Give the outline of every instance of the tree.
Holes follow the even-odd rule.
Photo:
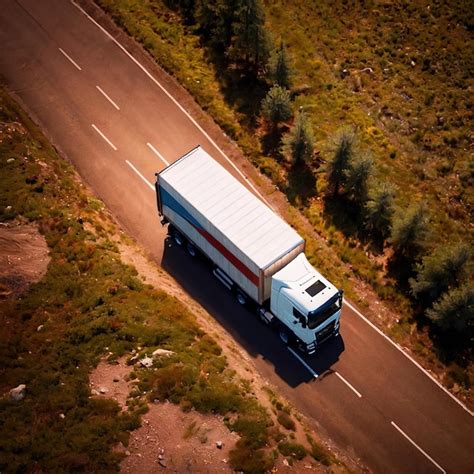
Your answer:
[[[372,176],[373,161],[368,155],[354,160],[350,163],[350,167],[346,171],[346,182],[345,186],[347,197],[353,202],[359,205],[363,205],[367,199],[369,178]]]
[[[406,257],[413,257],[423,248],[425,239],[428,231],[428,212],[424,203],[418,203],[408,208],[408,210],[401,210],[395,215],[391,230],[391,234],[390,241],[396,253]]]
[[[347,173],[350,168],[351,161],[353,158],[355,152],[356,142],[356,137],[353,131],[346,130],[342,130],[336,139],[336,144],[333,159],[328,163],[327,170],[328,190],[333,196],[337,196],[341,190],[341,186],[345,184]]]
[[[471,341],[474,336],[474,291],[468,283],[458,288],[453,289],[443,295],[438,301],[434,303],[433,308],[427,310],[426,315],[438,326],[446,331],[452,330],[463,337],[465,341]]]
[[[270,46],[270,39],[265,29],[265,24],[264,12],[260,0],[242,0],[235,13],[235,20],[232,26],[233,36],[231,47],[228,55],[236,61],[244,63],[249,71],[251,71],[256,75],[265,67],[268,61]]]
[[[394,187],[385,183],[380,186],[370,189],[368,195],[368,200],[365,206],[365,211],[366,215],[365,222],[368,230],[376,233],[385,238],[388,234],[393,213],[393,202],[395,194],[395,190]]]
[[[275,129],[279,123],[290,118],[292,114],[291,103],[289,92],[284,88],[278,85],[274,85],[268,92],[264,99],[262,101],[262,115],[271,123]]]
[[[440,295],[448,290],[458,286],[461,283],[463,274],[470,258],[470,251],[467,245],[463,244],[457,244],[447,248],[442,247],[432,254],[425,256],[420,264],[416,265],[417,274],[416,279],[410,279],[411,292],[416,297],[422,297],[429,298],[430,302],[436,300]]]
[[[230,45],[233,32],[233,24],[235,20],[235,13],[242,1],[243,0],[216,0],[212,1],[204,0],[196,0],[195,11],[195,18],[205,39],[213,46],[217,49],[221,48],[224,53]]]
[[[289,89],[291,88],[291,79],[293,75],[293,72],[289,62],[284,43],[281,41],[279,48],[273,51],[269,61],[269,75],[270,79],[282,87]]]
[[[309,124],[304,113],[300,112],[296,115],[295,123],[292,128],[283,138],[283,145],[282,150],[284,155],[291,158],[294,164],[297,165],[303,163],[310,163],[313,155],[314,143],[313,135]]]

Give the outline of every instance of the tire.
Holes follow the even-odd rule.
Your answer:
[[[183,246],[185,242],[185,240],[181,233],[175,229],[173,229],[172,233],[172,237],[175,243],[179,246]]]
[[[242,292],[239,290],[238,292],[237,290],[236,298],[238,302],[241,306],[246,306],[248,301],[246,295]]]
[[[278,334],[281,341],[286,345],[290,345],[291,339],[290,333],[289,332],[285,327],[281,326],[278,329]]]
[[[186,249],[189,255],[194,258],[197,254],[197,250],[195,246],[192,243],[188,242],[186,246]]]

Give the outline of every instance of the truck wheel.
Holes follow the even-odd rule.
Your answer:
[[[186,247],[188,253],[191,257],[195,257],[197,255],[197,251],[194,245],[188,242],[188,243]]]
[[[238,302],[240,305],[245,306],[247,303],[247,298],[241,291],[237,291],[236,297]]]
[[[290,335],[287,329],[283,327],[280,327],[278,330],[279,337],[281,340],[285,345],[289,345],[290,341]]]

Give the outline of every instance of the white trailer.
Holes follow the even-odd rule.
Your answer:
[[[263,321],[276,325],[283,341],[294,343],[311,354],[318,344],[332,335],[338,334],[343,294],[311,266],[304,255],[305,242],[292,228],[211,157],[201,147],[197,147],[157,174],[156,186],[158,209],[164,223],[170,223],[169,233],[179,245],[185,244],[190,254],[195,255],[198,250],[215,264],[214,273],[225,286],[235,292],[240,303],[245,305],[249,299],[255,301]]]

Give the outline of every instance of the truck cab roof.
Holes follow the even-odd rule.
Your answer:
[[[300,253],[297,257],[283,268],[273,275],[273,284],[285,288],[285,293],[299,306],[299,310],[306,314],[319,308],[329,300],[339,293],[338,289],[311,266],[304,253]]]

